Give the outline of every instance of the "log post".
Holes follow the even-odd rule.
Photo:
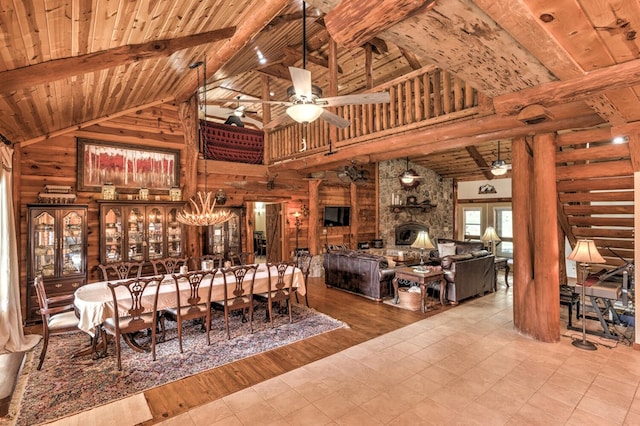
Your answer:
[[[198,135],[198,115],[196,98],[193,96],[186,102],[181,103],[178,109],[178,115],[182,125],[185,139],[185,145],[182,156],[183,160],[181,167],[181,182],[183,198],[187,200],[197,192],[198,160],[199,144]],[[202,234],[203,230],[199,227],[189,226],[185,226],[185,234],[186,244],[184,244],[185,255],[194,257],[198,257],[203,253],[202,246]]]
[[[557,211],[556,196],[555,149],[555,134],[543,134],[534,138],[532,161],[528,159],[525,140],[521,138],[514,140],[512,148],[514,161],[513,165],[514,249],[516,268],[514,279],[514,326],[522,333],[544,342],[559,342],[560,309],[559,300],[559,268]],[[532,203],[525,199],[531,195]]]
[[[321,216],[318,202],[319,198],[319,188],[322,182],[319,178],[310,180],[308,185],[309,189],[309,213],[308,236],[308,246],[311,254],[314,255],[321,253],[321,249],[320,248],[322,243],[319,237],[319,229]]]

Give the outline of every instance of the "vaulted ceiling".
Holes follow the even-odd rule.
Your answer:
[[[279,0],[89,1],[43,2],[0,0],[0,134],[13,143],[33,143],[120,115],[165,102],[183,102],[195,93],[199,74],[190,65],[206,57],[208,102],[221,98],[264,99],[264,82],[267,75],[273,100],[285,100],[290,83],[287,65],[302,66],[302,3],[298,0]],[[529,103],[543,106],[551,116],[594,115],[604,125],[619,125],[640,120],[639,79],[634,70],[639,52],[636,30],[640,25],[640,3],[621,0],[557,0],[552,2],[536,0],[428,0],[405,2],[350,0],[308,0],[307,5],[306,67],[311,71],[314,83],[327,91],[330,37],[337,41],[338,94],[360,93],[370,85],[381,84],[432,63],[468,82],[493,101],[497,114],[514,115]],[[481,177],[480,163],[490,164],[497,156],[498,139],[449,149],[444,142],[435,155],[410,157],[446,177]],[[248,118],[262,120],[262,103],[246,104]],[[501,158],[510,161],[510,139],[501,139]],[[584,77],[603,69],[600,86]],[[372,52],[371,75],[367,75],[367,50]],[[623,82],[612,78],[626,64]],[[274,105],[272,116],[282,115],[285,109]],[[220,106],[234,108],[235,103],[219,102]],[[568,82],[568,87],[553,86],[554,82]],[[267,62],[261,65],[258,50]]]

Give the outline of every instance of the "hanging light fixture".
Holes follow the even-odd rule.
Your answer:
[[[501,176],[506,174],[508,170],[508,167],[505,161],[500,159],[500,141],[498,141],[498,156],[497,160],[492,163],[491,169],[491,173],[495,176]]]
[[[228,209],[216,209],[216,196],[207,190],[207,157],[205,151],[205,144],[202,138],[199,124],[198,122],[197,132],[199,144],[202,148],[202,152],[204,160],[204,192],[197,191],[195,195],[189,199],[188,203],[180,210],[176,213],[176,219],[183,224],[194,226],[208,226],[223,223],[231,219],[233,215]],[[198,68],[203,64],[203,86],[202,90],[206,98],[206,56],[204,62],[198,62],[190,66],[190,68]],[[204,111],[205,99],[200,103],[200,108]],[[198,90],[200,90],[200,80],[198,71]]]

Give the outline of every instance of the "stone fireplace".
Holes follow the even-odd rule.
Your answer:
[[[395,229],[395,246],[410,246],[415,240],[417,236],[420,231],[430,231],[426,225],[416,222],[407,222],[402,224],[397,225]]]

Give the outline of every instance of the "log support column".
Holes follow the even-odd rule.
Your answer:
[[[557,220],[555,157],[555,134],[544,134],[535,137],[531,148],[533,156],[529,156],[529,148],[524,138],[515,139],[512,146],[513,160],[513,175],[514,257],[515,268],[514,279],[514,326],[519,332],[545,342],[558,342],[560,337],[559,270],[559,251],[557,241],[558,229]]]

